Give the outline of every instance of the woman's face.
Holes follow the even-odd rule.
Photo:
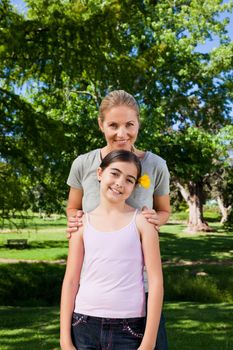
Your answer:
[[[137,138],[139,127],[139,123],[138,118],[136,113],[133,109],[123,105],[121,106],[114,107],[109,110],[105,112],[103,121],[99,118],[98,120],[100,129],[103,132],[108,145],[111,151],[121,149],[131,151],[132,147],[134,144]]]

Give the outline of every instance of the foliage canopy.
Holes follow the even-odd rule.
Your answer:
[[[201,181],[216,170],[215,158],[221,163],[218,136],[222,129],[231,123],[233,45],[226,33],[227,18],[221,20],[220,14],[225,11],[231,12],[233,3],[216,0],[188,0],[165,1],[141,0],[134,1],[116,0],[27,0],[27,12],[21,14],[11,5],[9,0],[0,0],[1,27],[0,32],[0,71],[1,147],[1,176],[1,186],[6,187],[6,181],[18,183],[22,190],[12,191],[12,187],[6,195],[16,197],[28,194],[28,205],[50,211],[61,209],[68,192],[65,183],[71,162],[76,155],[104,144],[96,122],[99,103],[108,91],[120,88],[134,94],[141,106],[142,125],[138,145],[144,149],[149,149],[162,155],[167,161],[173,177],[185,183],[189,181]],[[208,53],[201,53],[197,46],[215,36],[219,36],[220,46]],[[12,178],[3,176],[11,165]]]

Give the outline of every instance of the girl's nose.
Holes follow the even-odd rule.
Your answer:
[[[116,182],[116,186],[119,187],[123,187],[124,181],[124,179],[120,177],[119,177]]]

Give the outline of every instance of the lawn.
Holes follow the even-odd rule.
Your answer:
[[[165,303],[164,310],[166,320],[169,345],[171,350],[229,350],[233,348],[233,336],[232,332],[233,322],[231,316],[233,312],[233,304],[207,304],[178,302],[180,303]],[[0,307],[0,313],[1,321],[0,328],[1,350],[23,350],[27,349],[40,350],[59,350],[59,312],[58,307],[40,307],[36,308],[26,307],[22,308],[18,307]]]
[[[65,259],[67,255],[68,240],[66,238],[66,217],[52,217],[45,220],[35,215],[31,215],[25,220],[21,220],[17,218],[10,222],[6,222],[5,226],[0,232],[0,257],[7,259],[44,260],[56,260]],[[25,249],[9,249],[7,246],[7,239],[28,239],[28,247]]]
[[[12,222],[10,231],[9,226],[9,222],[0,233],[0,258],[35,260],[57,260],[66,259],[68,242],[66,238],[66,221],[65,217],[53,218],[46,220],[31,215],[28,219],[20,223],[19,219],[13,220],[21,227],[18,232]],[[174,263],[182,261],[196,261],[201,260],[222,262],[233,259],[233,232],[226,232],[221,225],[210,217],[212,227],[215,231],[207,234],[205,233],[189,234],[185,233],[185,223],[176,224],[169,223],[161,228],[160,239],[162,257],[163,261],[170,261]],[[9,238],[13,239],[18,238],[26,238],[29,244],[27,249],[11,249],[7,248],[6,243]]]
[[[161,229],[160,240],[165,286],[165,302],[164,311],[166,318],[170,350],[230,350],[233,346],[233,326],[232,322],[233,304],[233,232],[226,232],[216,219],[216,213],[209,212],[209,219],[210,225],[215,231],[208,233],[186,234],[184,221],[177,222],[177,218],[184,220],[186,213],[173,215],[173,220]],[[0,285],[0,305],[12,305],[0,307],[0,350],[38,349],[55,350],[59,349],[59,306],[60,290],[65,268],[64,262],[67,255],[66,221],[65,217],[50,218],[45,220],[32,215],[23,222],[18,218],[3,228],[0,234],[0,259],[32,260],[36,263],[0,263],[1,280]],[[27,238],[29,245],[24,249],[9,249],[6,244],[8,238]],[[15,229],[15,222],[19,230]]]

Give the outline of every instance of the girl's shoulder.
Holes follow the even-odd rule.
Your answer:
[[[136,225],[138,230],[141,237],[141,238],[145,235],[149,234],[149,232],[155,232],[155,228],[153,224],[149,223],[147,219],[144,216],[141,211],[138,211],[136,217]]]
[[[136,216],[135,221],[136,219],[136,225],[138,226],[138,230],[140,225],[141,228],[141,226],[145,224],[145,225],[149,224],[147,220],[144,216],[140,210],[137,210]]]

